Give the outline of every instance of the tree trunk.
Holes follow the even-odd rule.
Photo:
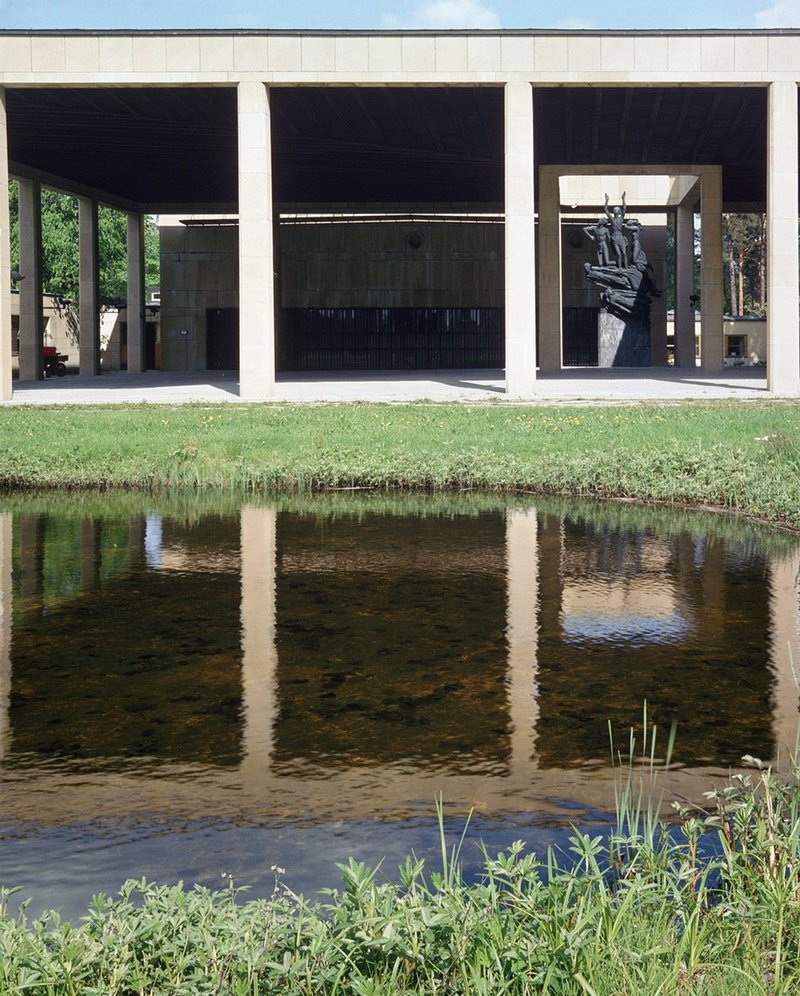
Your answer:
[[[766,303],[766,272],[767,240],[766,215],[762,213],[759,217],[759,250],[758,273],[758,297],[761,313],[764,314]]]
[[[741,245],[739,250],[738,273],[738,309],[736,314],[741,317],[744,313],[744,287],[743,276],[745,260],[744,253]]]
[[[736,313],[736,267],[731,225],[731,219],[729,215],[723,215],[723,237],[726,250],[725,256],[726,256],[728,272],[728,284],[731,315]]]

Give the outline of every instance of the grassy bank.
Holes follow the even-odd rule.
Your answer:
[[[510,490],[618,497],[716,506],[800,528],[800,405],[774,402],[556,408],[491,405],[476,407],[455,405],[217,406],[0,409],[0,486],[7,488],[103,488],[304,491],[333,488]]]
[[[620,781],[617,828],[607,841],[576,833],[567,855],[530,856],[519,843],[497,856],[486,855],[482,882],[467,886],[459,875],[459,849],[443,850],[440,867],[432,875],[412,857],[392,878],[352,862],[342,868],[344,887],[312,905],[281,887],[278,870],[271,900],[243,902],[233,888],[218,893],[129,882],[116,900],[98,896],[80,926],[61,923],[53,913],[33,922],[6,910],[0,917],[0,990],[5,994],[233,994],[380,994],[384,996],[407,994],[592,994],[596,996],[788,994],[800,991],[800,795],[796,771],[783,782],[762,768],[750,778],[737,777],[710,801],[708,811],[682,811],[679,826],[668,830],[655,819],[656,803],[629,775]]]

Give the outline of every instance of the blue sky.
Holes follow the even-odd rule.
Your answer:
[[[0,0],[0,28],[14,29],[41,28],[342,28],[346,29],[413,28],[715,28],[800,27],[800,0],[673,0],[669,3],[652,0],[632,4],[631,0],[574,0],[570,4],[559,0],[227,0],[160,0]]]

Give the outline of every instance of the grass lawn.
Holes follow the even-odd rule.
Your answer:
[[[800,529],[800,404],[774,401],[753,403],[686,403],[666,405],[535,407],[504,405],[327,405],[37,407],[0,409],[0,485],[8,490],[44,488],[220,489],[239,492],[258,490],[292,492],[355,487],[389,490],[478,489],[628,498],[718,507]]]

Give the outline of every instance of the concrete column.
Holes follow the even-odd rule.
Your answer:
[[[722,194],[721,169],[716,168],[703,174],[701,178],[701,284],[700,288],[701,322],[701,365],[704,370],[714,372],[723,370],[724,339],[723,334],[723,276],[722,209]]]
[[[144,251],[144,219],[141,213],[129,212],[127,217],[127,370],[131,373],[140,373],[146,369],[145,352],[145,274]]]
[[[796,745],[800,717],[797,676],[800,670],[800,551],[796,551],[781,559],[775,558],[770,566],[770,606],[772,622],[772,667],[774,678],[773,728],[776,747],[776,760],[781,761],[781,771],[788,771],[787,758],[793,751]]]
[[[18,183],[19,197],[19,272],[24,278],[19,285],[19,378],[25,382],[43,379],[42,240],[41,233],[41,184],[34,180],[20,179]]]
[[[800,305],[798,293],[798,110],[797,87],[794,81],[770,83],[768,103],[767,178],[767,348],[768,389],[776,394],[793,395],[800,393],[800,345],[798,341],[798,312]]]
[[[96,201],[85,197],[79,197],[79,247],[80,267],[79,300],[80,321],[79,340],[79,369],[81,375],[95,375],[100,373],[99,268],[98,223],[98,206]]]
[[[532,89],[528,82],[508,83],[505,88],[505,349],[506,391],[509,396],[522,399],[534,397],[536,375],[536,327],[533,116]]]
[[[694,307],[689,300],[694,291],[694,204],[684,203],[679,205],[676,211],[675,238],[675,298],[674,321],[676,366],[683,368],[692,368],[696,367],[695,322]]]
[[[560,370],[562,366],[562,284],[560,196],[558,175],[543,169],[539,178],[538,245],[538,290],[539,371],[551,371]]]
[[[9,181],[8,168],[8,146],[5,89],[0,87],[0,401],[11,400],[12,394],[11,302],[10,297],[10,228],[8,186]]]
[[[538,712],[536,679],[538,644],[538,583],[537,516],[535,507],[527,510],[508,510],[506,524],[507,596],[507,641],[508,645],[507,684],[511,727],[511,773],[521,777],[532,768]]]
[[[268,774],[272,749],[273,726],[277,708],[276,678],[277,654],[275,642],[276,568],[276,546],[277,514],[275,508],[244,505],[241,511],[241,593],[243,732],[243,755],[241,774],[243,787],[257,793]]]
[[[248,82],[238,84],[238,170],[239,192],[239,277],[240,397],[250,400],[267,400],[275,395],[275,308],[271,142],[269,95],[266,86],[260,82]]]
[[[12,643],[12,613],[13,609],[12,588],[13,521],[11,512],[2,512],[0,516],[0,765],[9,748],[10,742],[10,723],[9,716],[12,673],[11,647]]]

